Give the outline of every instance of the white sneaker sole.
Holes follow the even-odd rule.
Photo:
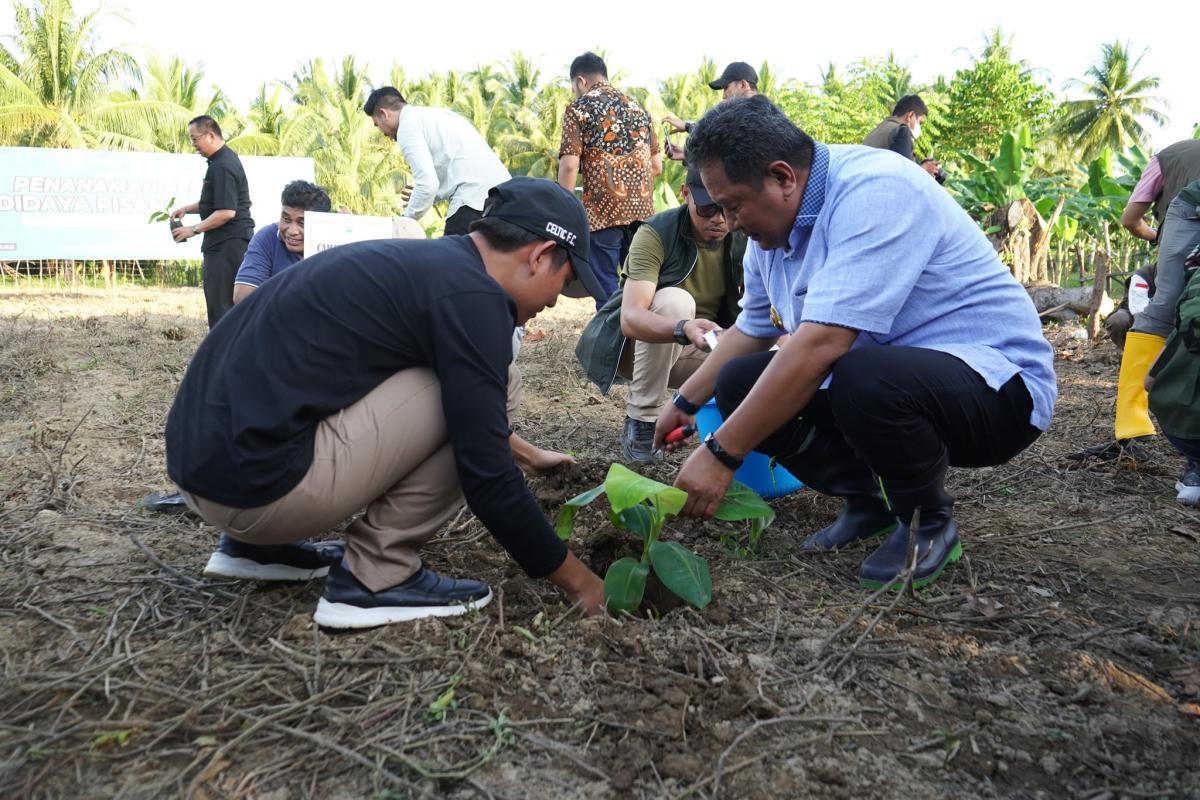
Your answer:
[[[233,557],[219,551],[214,551],[202,573],[207,576],[269,581],[303,581],[326,576],[330,570],[328,566],[311,569],[300,568],[281,564],[261,564],[250,559]]]
[[[424,618],[456,616],[483,608],[491,602],[493,595],[489,589],[488,594],[481,599],[464,604],[429,606],[408,606],[364,608],[348,604],[334,603],[321,598],[313,616],[314,621],[321,627],[340,629],[376,627],[392,623],[412,621]]]
[[[1188,486],[1178,481],[1175,486],[1177,493],[1177,501],[1182,504],[1189,505],[1200,505],[1200,487]]]

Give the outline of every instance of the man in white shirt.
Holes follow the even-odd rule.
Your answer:
[[[471,222],[480,218],[488,192],[493,187],[510,179],[510,174],[476,129],[465,119],[449,109],[409,105],[396,87],[384,86],[371,92],[363,109],[382,133],[397,142],[413,176],[413,187],[403,216],[419,219],[439,200],[450,201],[443,235],[462,235],[467,233]]]

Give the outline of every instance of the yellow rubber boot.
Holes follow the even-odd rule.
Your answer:
[[[1117,396],[1114,433],[1117,441],[1155,434],[1155,428],[1148,411],[1148,396],[1144,386],[1144,381],[1151,367],[1164,347],[1165,337],[1139,332],[1128,332],[1120,369]]]

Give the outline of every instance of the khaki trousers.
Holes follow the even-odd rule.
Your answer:
[[[676,343],[650,343],[630,340],[622,352],[617,373],[631,381],[627,406],[627,416],[636,420],[654,423],[666,402],[665,392],[669,388],[678,388],[695,372],[704,361],[708,353],[692,345],[682,346]],[[692,319],[695,315],[695,301],[686,291],[677,287],[669,287],[656,291],[650,307],[651,311],[674,322],[683,319]]]
[[[346,533],[345,562],[356,578],[374,592],[402,583],[422,566],[418,548],[436,535],[441,526],[461,508],[463,499],[441,405],[440,383],[431,369],[415,368],[397,373],[357,402],[319,422],[316,432],[313,462],[302,481],[282,498],[261,507],[243,509],[226,506],[182,491],[186,503],[207,522],[235,539],[252,544],[290,543],[317,536],[364,508],[365,512],[350,525]],[[512,420],[521,394],[521,376],[515,365],[509,365],[508,412]]]

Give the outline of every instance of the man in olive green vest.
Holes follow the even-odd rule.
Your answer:
[[[631,380],[626,418],[620,438],[625,459],[645,463],[661,456],[653,447],[654,424],[666,400],[665,389],[678,386],[697,369],[709,352],[706,333],[718,334],[735,321],[742,289],[741,263],[747,242],[742,234],[730,235],[722,209],[712,202],[696,171],[689,171],[684,189],[685,205],[650,217],[636,229],[622,273],[622,285],[586,326],[575,351],[588,377],[606,394],[618,377]]]
[[[914,140],[919,137],[922,124],[928,116],[928,109],[920,97],[914,94],[903,97],[896,104],[891,115],[872,130],[865,138],[863,144],[872,147],[891,150],[910,160],[913,160],[913,148]]]

